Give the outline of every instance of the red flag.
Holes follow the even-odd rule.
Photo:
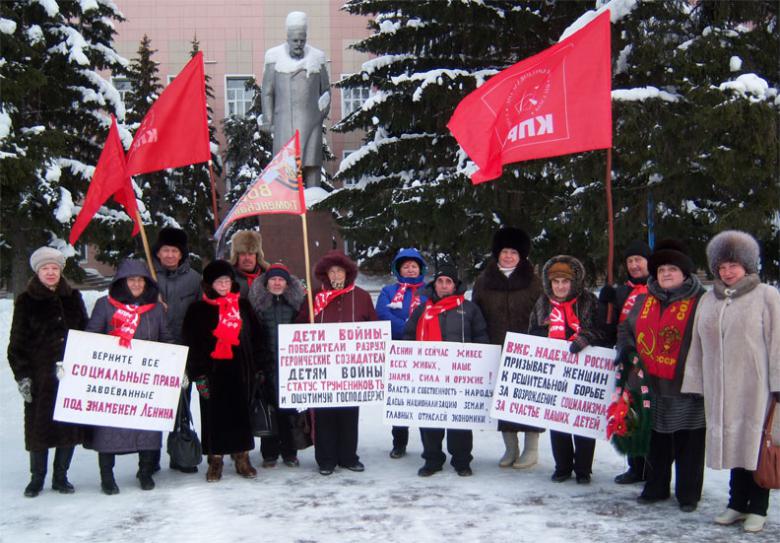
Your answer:
[[[116,120],[112,115],[112,124],[105,144],[100,156],[81,209],[71,229],[69,243],[74,245],[98,209],[112,196],[117,203],[121,204],[134,223],[133,237],[139,232],[139,226],[137,218],[137,204],[134,191],[131,184],[130,178],[125,172],[125,155],[123,146],[119,137]]]
[[[299,166],[301,153],[299,133],[296,129],[294,136],[281,149],[261,173],[257,179],[245,192],[228,213],[215,233],[215,239],[219,239],[228,225],[237,220],[253,216],[267,214],[288,214],[301,215],[306,213],[305,197],[302,185],[302,179]]]
[[[499,73],[460,102],[448,124],[450,131],[480,170],[472,175],[472,182],[476,184],[501,177],[503,164],[612,147],[610,13],[606,11],[576,33],[536,55],[522,61]]]
[[[127,154],[127,168],[128,176],[209,161],[211,157],[206,104],[205,81],[202,52],[198,52],[161,94],[147,113],[136,133],[132,144]]]

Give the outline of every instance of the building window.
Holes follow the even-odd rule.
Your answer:
[[[122,101],[126,106],[128,96],[132,90],[130,81],[126,78],[122,77],[113,77],[112,82],[114,86],[120,95]]]
[[[348,179],[344,181],[344,186],[346,187],[351,186],[355,186],[357,183],[357,179],[356,181],[353,177]],[[355,152],[354,148],[353,150],[344,150],[342,156],[342,160],[346,159],[349,155]]]
[[[225,106],[226,116],[233,116],[244,117],[252,105],[254,98],[254,91],[246,88],[246,84],[251,78],[251,76],[226,76],[226,108]]]
[[[86,264],[88,261],[88,246],[86,243],[76,244],[75,250],[76,248],[76,255],[77,259],[80,264]]]
[[[341,88],[341,104],[342,118],[345,118],[352,113],[360,108],[365,101],[372,95],[370,86],[359,86],[361,87]],[[342,74],[342,79],[349,76],[351,74]]]

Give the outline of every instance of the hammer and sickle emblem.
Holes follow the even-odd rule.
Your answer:
[[[637,344],[642,350],[643,354],[649,354],[654,351],[656,341],[653,333],[651,338],[651,344],[648,344],[645,332],[643,332],[639,334],[637,340]]]

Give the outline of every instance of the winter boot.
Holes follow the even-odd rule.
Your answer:
[[[151,490],[155,488],[155,483],[152,476],[159,461],[159,451],[153,450],[146,450],[142,451],[139,451],[139,469],[136,476],[139,480],[140,486],[142,490]]]
[[[220,480],[222,476],[223,464],[223,459],[222,455],[208,455],[207,459],[208,465],[206,476],[207,482],[216,482]]]
[[[539,432],[524,432],[525,438],[523,452],[512,465],[513,468],[518,469],[528,468],[534,466],[538,460],[538,452]]]
[[[119,489],[114,478],[113,469],[115,462],[115,455],[110,453],[99,453],[98,456],[101,481],[101,490],[107,495],[114,495],[119,493]]]
[[[504,454],[499,462],[499,467],[509,467],[517,460],[519,453],[518,437],[517,432],[503,431],[502,434],[506,449]]]
[[[70,466],[75,447],[60,447],[55,450],[53,466],[53,474],[52,489],[64,494],[71,494],[75,492],[73,485],[67,480],[67,472]]]
[[[48,453],[48,449],[41,451],[29,451],[31,479],[24,491],[24,496],[29,497],[37,497],[43,488],[45,478],[47,471]]]
[[[254,478],[257,476],[257,472],[251,464],[248,452],[241,452],[243,453],[233,454],[231,456],[235,464],[236,472],[244,478]]]

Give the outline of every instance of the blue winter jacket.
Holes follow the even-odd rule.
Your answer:
[[[391,270],[399,282],[383,287],[379,295],[376,305],[376,312],[379,320],[389,320],[391,324],[392,339],[403,339],[403,332],[405,324],[410,315],[410,306],[412,302],[412,290],[408,289],[404,296],[402,307],[389,307],[399,287],[399,283],[419,284],[420,288],[416,291],[422,304],[427,300],[427,296],[421,296],[426,268],[424,260],[419,252],[413,248],[399,250],[391,265]],[[399,268],[401,262],[410,258],[415,260],[420,264],[421,274],[416,278],[401,278]]]

